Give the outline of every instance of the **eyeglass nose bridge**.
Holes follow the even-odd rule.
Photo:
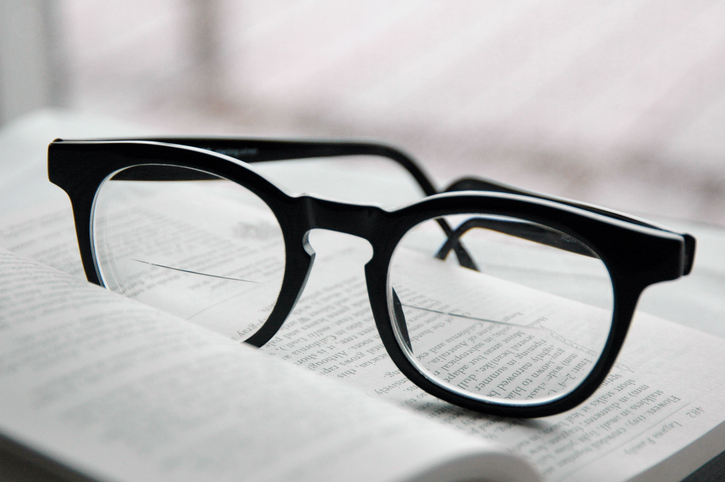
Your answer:
[[[298,198],[303,205],[306,218],[306,232],[315,229],[323,229],[356,236],[366,240],[374,246],[375,237],[381,226],[383,217],[387,212],[378,206],[353,204],[329,200],[308,195]]]
[[[386,211],[376,206],[351,204],[329,200],[310,195],[303,195],[293,199],[290,207],[290,198],[286,197],[284,203],[277,212],[280,222],[289,229],[288,234],[292,243],[288,248],[287,265],[283,290],[272,312],[262,328],[245,342],[260,347],[275,335],[294,308],[303,293],[312,270],[316,254],[309,241],[310,232],[317,229],[331,231],[350,235],[367,240],[375,255],[376,233],[382,225],[383,230]]]

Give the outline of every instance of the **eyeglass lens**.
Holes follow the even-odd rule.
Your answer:
[[[240,341],[249,338],[264,324],[276,302],[281,288],[285,263],[285,248],[281,229],[271,209],[256,195],[238,184],[209,174],[209,179],[196,181],[133,181],[134,177],[144,178],[147,165],[129,168],[107,179],[98,190],[94,206],[92,230],[98,271],[105,286],[109,289],[223,333],[235,333]],[[190,169],[174,167],[174,174],[178,179],[180,172],[186,170],[190,178],[200,177]]]
[[[521,219],[471,213],[443,217],[455,232],[451,237],[445,235],[437,218],[422,222],[409,231],[397,245],[389,269],[389,309],[398,341],[411,362],[421,371],[441,386],[471,398],[507,403],[540,402],[555,399],[571,392],[588,375],[601,354],[611,327],[613,304],[613,291],[608,271],[601,259],[581,242],[552,228]],[[475,266],[462,267],[453,252],[447,252],[456,241],[465,248]]]

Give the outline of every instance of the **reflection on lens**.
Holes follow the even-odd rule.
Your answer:
[[[559,398],[573,391],[590,372],[602,353],[611,327],[613,308],[613,290],[609,273],[601,259],[582,242],[552,228],[520,219],[478,214],[464,214],[442,218],[454,229],[452,236],[446,236],[437,220],[428,220],[414,227],[400,240],[391,260],[388,285],[389,309],[397,339],[410,361],[430,379],[448,389],[479,400],[516,404],[539,403]],[[462,268],[454,250],[463,248],[470,257],[472,266]]]
[[[252,336],[266,320],[275,304],[282,282],[285,259],[285,250],[281,228],[269,207],[252,192],[233,182],[191,169],[167,166],[135,166],[116,173],[104,182],[96,195],[92,228],[97,268],[104,286],[112,290],[242,340]]]

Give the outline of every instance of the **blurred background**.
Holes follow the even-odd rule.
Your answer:
[[[349,0],[132,0],[99,2],[88,0],[0,0],[0,127],[40,107],[57,107],[117,119],[147,127],[150,133],[376,139],[401,147],[420,160],[441,187],[460,175],[473,174],[548,193],[593,202],[629,212],[725,225],[725,2],[715,1],[663,0],[591,1],[512,0],[508,1]]]

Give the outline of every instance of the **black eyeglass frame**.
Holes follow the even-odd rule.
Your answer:
[[[491,181],[469,178],[453,184],[446,193],[437,193],[432,183],[412,159],[397,149],[377,143],[334,141],[298,141],[247,139],[162,138],[139,140],[53,141],[48,152],[49,180],[67,192],[72,204],[81,258],[88,281],[102,286],[93,251],[92,225],[94,200],[98,189],[109,176],[132,166],[174,166],[206,172],[236,182],[257,195],[270,207],[281,227],[285,245],[286,263],[279,297],[266,323],[246,342],[259,348],[277,333],[302,293],[314,259],[314,252],[307,241],[311,229],[326,229],[363,237],[373,246],[373,255],[364,268],[371,310],[381,339],[390,357],[403,374],[426,392],[456,405],[494,415],[525,418],[548,416],[571,409],[586,400],[602,383],[611,369],[623,344],[640,295],[647,286],[689,274],[694,260],[695,239],[688,234],[675,233],[638,219],[597,207],[523,191]],[[391,256],[400,239],[415,225],[439,216],[472,213],[511,217],[548,226],[585,243],[606,265],[613,283],[614,303],[611,330],[600,357],[587,377],[570,393],[551,401],[499,403],[475,399],[451,391],[415,368],[400,334],[395,331],[387,277]],[[405,168],[418,183],[426,197],[417,202],[396,210],[388,210],[375,206],[338,202],[307,195],[288,195],[246,164],[263,161],[350,156],[375,155],[395,161]],[[465,265],[465,247],[455,242],[460,263]],[[446,234],[451,236],[451,229],[445,225]]]

